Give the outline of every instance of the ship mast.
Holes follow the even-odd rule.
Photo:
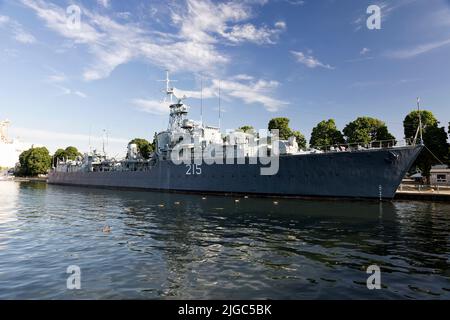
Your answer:
[[[182,127],[184,119],[186,119],[187,111],[187,106],[181,101],[186,97],[177,97],[174,92],[174,88],[171,86],[171,82],[176,80],[171,80],[169,76],[169,72],[170,71],[166,70],[166,79],[161,81],[166,81],[166,88],[165,92],[166,94],[166,98],[164,99],[164,103],[169,102],[170,114],[169,125],[168,130],[173,131],[179,131]],[[176,101],[174,102],[172,97],[176,97]],[[167,101],[167,95],[169,97],[169,101]]]
[[[421,98],[417,97],[417,107],[418,115],[419,125],[416,131],[413,142],[416,144],[418,135],[420,135],[420,144],[423,145],[423,132],[421,115],[420,106],[420,99]]]
[[[219,114],[219,132],[221,129],[221,92],[220,81],[219,79],[218,88],[218,104],[219,104],[218,108]]]
[[[420,140],[420,144],[423,144],[423,135],[422,122],[421,118],[420,103],[420,99],[421,98],[417,97],[417,104],[419,119],[419,124]]]

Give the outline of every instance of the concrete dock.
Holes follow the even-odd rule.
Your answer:
[[[395,199],[402,200],[412,200],[435,201],[446,201],[450,202],[450,188],[446,187],[440,187],[420,186],[422,187],[414,186],[406,186],[402,185],[396,193]]]

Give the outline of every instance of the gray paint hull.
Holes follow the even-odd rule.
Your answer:
[[[265,196],[313,197],[377,198],[392,199],[402,179],[422,149],[422,145],[410,147],[320,154],[290,155],[280,156],[279,170],[277,174],[272,176],[266,176],[260,175],[261,165],[243,164],[227,164],[201,165],[202,173],[197,175],[186,174],[188,168],[184,165],[175,165],[169,161],[160,161],[148,171],[84,172],[50,172],[47,183],[56,184],[118,188],[133,188],[185,192],[229,194],[255,194]],[[392,153],[399,155],[396,159],[392,157]]]

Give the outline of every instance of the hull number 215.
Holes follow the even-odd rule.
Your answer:
[[[187,172],[186,170],[186,175],[200,175],[202,174],[202,170],[201,165],[193,164],[188,164],[187,166],[186,164]]]

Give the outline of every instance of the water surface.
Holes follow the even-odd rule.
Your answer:
[[[0,182],[0,299],[109,299],[113,298],[164,299],[378,299],[450,299],[450,204],[417,202],[384,202],[284,200],[222,197],[191,195],[54,186],[38,183]],[[81,268],[81,290],[68,290],[66,268],[75,264]],[[381,270],[381,290],[367,290],[368,265],[378,265]],[[102,232],[105,225],[111,226],[111,232]]]

